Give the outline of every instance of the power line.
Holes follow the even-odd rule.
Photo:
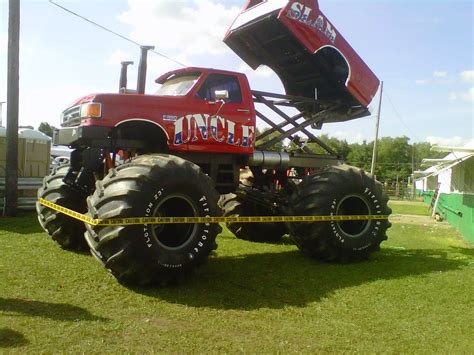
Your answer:
[[[390,97],[390,96],[387,91],[386,94],[390,104],[394,111],[397,117],[400,121],[410,133],[411,135],[419,141],[421,141],[421,140],[410,128],[403,119],[399,113]]]
[[[141,44],[127,37],[105,27],[67,8],[54,2],[53,0],[49,0],[49,3],[56,6],[61,9],[95,26],[120,38],[140,47],[142,47]],[[154,50],[150,50],[150,52],[169,60],[183,67],[187,67],[188,66],[178,61],[173,59],[168,56]]]

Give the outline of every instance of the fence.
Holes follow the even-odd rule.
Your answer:
[[[37,199],[37,190],[42,186],[43,178],[18,178],[18,208],[24,210],[34,210]],[[5,201],[4,193],[5,191],[5,178],[0,176],[0,210],[4,211]]]
[[[400,186],[396,187],[388,186],[384,186],[383,190],[388,196],[392,198],[399,199],[413,200],[418,198],[418,196],[411,186]]]

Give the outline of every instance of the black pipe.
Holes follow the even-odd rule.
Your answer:
[[[121,70],[119,84],[119,93],[123,93],[126,92],[127,86],[127,77],[128,65],[132,65],[135,63],[132,61],[124,61],[122,62],[121,63]]]
[[[147,54],[148,50],[152,50],[156,47],[152,46],[141,46],[141,54],[139,66],[138,70],[137,89],[137,93],[140,94],[144,94],[145,90],[146,82],[147,60]]]

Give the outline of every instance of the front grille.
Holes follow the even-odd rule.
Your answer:
[[[62,114],[61,117],[61,126],[67,126],[78,125],[80,122],[80,105],[76,106],[74,106],[65,110]]]

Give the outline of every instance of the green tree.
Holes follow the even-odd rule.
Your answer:
[[[354,143],[349,145],[350,151],[347,157],[347,163],[354,166],[358,167],[366,171],[370,171],[372,154],[373,146],[372,142],[368,143],[364,140],[362,144]]]
[[[285,146],[284,142],[282,141],[278,141],[270,147],[265,150],[280,152],[284,150]],[[260,145],[271,140],[279,135],[281,133],[275,132],[274,132],[263,138],[258,140],[257,145]],[[265,128],[261,130],[257,128],[256,129],[256,137],[257,137],[266,132],[270,129],[269,128]]]
[[[445,153],[431,151],[431,144],[425,142],[410,144],[408,137],[384,137],[379,140],[377,152],[376,175],[379,180],[391,182],[396,181],[398,175],[399,181],[407,181],[408,177],[416,170],[420,170],[421,162],[424,158],[438,158],[443,157]],[[373,147],[373,142],[369,143],[365,142],[362,144],[349,144],[350,152],[347,159],[348,164],[356,166],[368,171],[370,171]]]
[[[418,143],[413,143],[413,150],[412,154],[414,165],[414,170],[422,170],[427,167],[421,167],[421,163],[423,159],[436,159],[443,158],[448,153],[433,151],[431,150],[432,146],[429,142],[422,142]]]
[[[442,158],[446,153],[431,151],[431,143],[423,142],[409,144],[409,137],[403,136],[401,137],[383,137],[378,141],[377,160],[375,173],[379,181],[390,182],[394,182],[398,179],[399,182],[406,182],[413,172],[421,168],[421,161],[426,158]],[[370,171],[371,167],[373,147],[373,142],[354,143],[348,144],[346,140],[340,140],[334,137],[330,137],[326,134],[321,134],[318,138],[336,152],[344,160],[349,164],[360,168],[366,171]],[[286,150],[293,151],[297,149],[296,145],[292,143],[286,146],[283,142],[278,142],[270,150],[279,151]],[[309,143],[307,146],[317,154],[326,154],[326,151],[316,143]],[[267,141],[274,137],[279,133],[273,133],[262,140]],[[261,133],[257,129],[257,135]]]
[[[351,150],[350,146],[346,140],[340,140],[334,137],[330,137],[326,134],[323,134],[318,137],[324,144],[328,146],[345,160],[348,156]],[[308,145],[315,153],[322,154],[327,154],[325,150],[317,143],[309,143]]]
[[[412,159],[412,149],[409,143],[409,138],[405,136],[401,137],[382,137],[378,143],[376,172],[375,173],[380,181],[397,181],[397,177],[399,181],[406,181],[412,172],[411,157]]]
[[[54,130],[57,128],[53,126],[46,122],[41,122],[38,128],[39,131],[49,136],[49,137],[53,137]]]

